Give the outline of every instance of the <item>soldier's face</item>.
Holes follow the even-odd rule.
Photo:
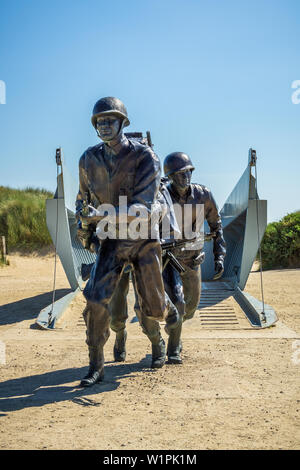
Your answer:
[[[175,186],[178,189],[183,191],[188,189],[190,185],[191,181],[192,171],[190,170],[184,170],[175,173],[171,176],[172,182]]]
[[[120,130],[121,126],[121,119],[113,115],[105,115],[107,116],[99,117],[97,119],[97,128],[99,136],[104,142],[110,141],[114,139],[118,134]]]

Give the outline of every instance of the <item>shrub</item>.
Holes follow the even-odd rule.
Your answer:
[[[279,221],[268,224],[261,244],[262,258],[262,263],[263,269],[295,267],[300,267],[300,211],[296,211],[296,212],[288,214]]]

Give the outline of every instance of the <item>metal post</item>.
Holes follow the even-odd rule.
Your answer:
[[[5,264],[7,264],[7,260],[6,257],[7,253],[6,248],[6,241],[5,236],[1,236],[1,247],[2,255],[2,259]]]

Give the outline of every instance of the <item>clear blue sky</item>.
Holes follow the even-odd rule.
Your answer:
[[[67,165],[76,178],[79,157],[86,148],[97,143],[98,139],[90,123],[92,107],[101,96],[117,96],[125,103],[131,122],[128,131],[151,131],[155,150],[162,162],[167,153],[178,150],[189,153],[196,167],[192,180],[211,187],[220,209],[246,166],[249,147],[256,148],[258,157],[258,187],[260,197],[268,200],[268,221],[277,220],[286,214],[300,208],[300,151],[299,140],[300,106],[292,103],[292,82],[300,79],[300,2],[295,0],[115,0],[110,2],[101,0],[0,0],[0,79],[6,83],[6,104],[0,104],[0,185],[23,188],[29,185],[54,190],[56,185],[55,147],[62,146]]]

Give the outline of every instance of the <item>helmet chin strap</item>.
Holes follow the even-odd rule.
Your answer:
[[[118,137],[122,132],[124,127],[125,121],[124,117],[123,119],[119,120],[122,122],[120,122],[120,126],[118,134]]]

